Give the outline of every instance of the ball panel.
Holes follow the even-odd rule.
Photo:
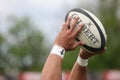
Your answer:
[[[84,41],[87,45],[91,47],[98,48],[101,46],[101,41],[99,41],[100,39],[99,31],[98,30],[95,26],[93,22],[86,16],[80,13],[76,12],[71,12],[70,11],[69,16],[73,16],[72,17],[71,23],[74,19],[74,16],[78,16],[80,19],[79,18],[78,22],[80,21],[84,23],[85,23],[85,25],[82,30],[80,34],[79,34],[77,38],[81,40],[82,41]],[[75,27],[80,27],[78,25],[79,25],[78,23],[77,26]],[[92,35],[95,34],[97,35]],[[96,38],[91,38],[94,37]]]
[[[104,28],[102,24],[96,16],[90,12],[84,9],[82,10],[86,11],[89,15],[91,15],[93,18],[97,23],[98,24],[99,24],[101,30],[104,35],[105,39],[106,40],[107,40],[107,36]]]
[[[90,21],[89,20],[92,22],[92,25],[93,23],[95,28],[93,30],[93,26],[91,29],[90,27],[90,31],[93,31],[91,32],[97,36],[93,36],[98,38],[97,39],[101,40],[100,41],[100,44],[94,45],[89,42],[91,42],[90,39],[85,38],[85,37],[81,31],[81,35],[80,33],[79,37],[77,37],[77,40],[79,40],[83,39],[85,41],[86,40],[85,44],[86,43],[87,44],[83,46],[84,48],[91,52],[95,52],[100,50],[104,48],[105,46],[106,40],[106,36],[104,28],[102,24],[97,18],[97,17],[93,15],[93,14],[86,10],[82,9],[72,9],[71,11],[70,10],[66,16],[65,21],[66,21],[68,16],[69,16],[72,11],[73,14],[73,12],[78,13],[79,13],[80,17],[81,18],[81,15],[80,14],[82,14],[82,17],[83,15],[87,17],[86,19],[84,16],[82,19],[86,21],[87,22],[86,20]]]

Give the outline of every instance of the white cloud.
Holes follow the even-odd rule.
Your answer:
[[[71,8],[78,7],[78,6],[82,0],[0,0],[0,17],[2,20],[3,24],[5,24],[4,19],[5,21],[6,16],[10,14],[15,15],[19,17],[24,16],[30,16],[32,20],[33,21],[41,27],[38,28],[43,29],[41,30],[47,34],[51,33],[51,35],[56,35],[57,31],[55,32],[56,31],[52,31],[54,30],[52,29],[58,29],[59,30],[61,26],[64,21],[65,13],[66,15],[67,11],[71,9]],[[2,30],[6,30],[7,28],[7,26],[2,25],[4,26],[0,27]]]
[[[45,20],[45,17],[47,17],[46,21],[47,20],[52,20],[49,18],[55,19],[57,15],[61,14],[62,12],[63,10],[64,12],[64,7],[65,5],[69,5],[70,6],[75,5],[74,1],[72,0],[0,0],[0,16],[4,18],[8,15],[11,14],[18,16],[26,16],[24,15],[30,16],[35,19],[41,20],[41,22],[44,22],[42,21],[47,22],[43,20]]]

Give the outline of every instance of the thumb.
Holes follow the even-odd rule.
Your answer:
[[[80,42],[76,42],[73,47],[74,49],[79,46],[81,46],[85,44],[83,41],[78,41]]]

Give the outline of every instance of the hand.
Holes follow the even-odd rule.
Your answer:
[[[93,56],[94,55],[99,54],[103,54],[106,50],[106,46],[104,49],[98,52],[92,53],[89,52],[84,49],[81,48],[79,54],[80,57],[84,59],[87,59]]]
[[[65,48],[66,51],[72,50],[79,46],[83,45],[84,43],[81,41],[76,41],[76,38],[78,34],[79,34],[82,29],[82,27],[85,25],[81,24],[75,31],[75,28],[77,24],[77,22],[79,18],[77,17],[74,19],[72,23],[71,22],[71,18],[70,16],[64,24],[61,31],[55,40],[54,44],[56,44],[62,46],[64,48]]]

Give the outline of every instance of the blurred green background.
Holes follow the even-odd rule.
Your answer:
[[[46,32],[37,28],[39,27],[39,28],[43,27],[42,25],[40,26],[34,23],[34,22],[30,16],[17,16],[13,14],[7,16],[5,20],[7,21],[7,22],[3,24],[8,24],[7,26],[8,28],[6,32],[2,32],[1,21],[0,24],[0,73],[6,74],[9,73],[14,72],[33,71],[37,71],[41,72],[42,68],[49,53],[52,47],[55,37],[59,32],[62,24],[61,24],[57,18],[58,22],[57,24],[56,22],[53,28],[52,27],[54,34],[48,33],[45,35]],[[107,40],[107,49],[105,53],[101,55],[97,55],[93,57],[89,60],[89,64],[88,67],[89,71],[102,71],[112,69],[120,69],[120,30],[120,1],[118,0],[98,0],[95,2],[94,3],[95,0],[86,2],[81,1],[77,1],[78,5],[77,5],[74,7],[80,8],[84,8],[92,12],[93,13],[100,19],[104,26],[105,27],[108,39]],[[73,51],[67,52],[64,58],[63,63],[63,70],[66,71],[70,71],[75,61],[79,51],[79,48],[78,48]],[[62,15],[62,19],[58,14],[58,16],[54,15],[57,17],[61,18],[61,19],[64,23],[64,18],[66,14],[66,12],[73,8],[66,5],[65,7],[61,8],[62,9],[65,11],[60,13],[64,14]],[[90,2],[93,4],[95,4],[95,6],[91,5],[86,5]],[[56,35],[52,37],[52,40],[50,39],[52,35]],[[59,28],[55,28],[59,26],[61,26]],[[52,20],[52,17],[51,19],[48,20]],[[55,12],[52,13],[55,14]],[[2,16],[1,13],[0,16]],[[83,2],[84,4],[81,3]],[[40,22],[43,20],[39,21]]]

